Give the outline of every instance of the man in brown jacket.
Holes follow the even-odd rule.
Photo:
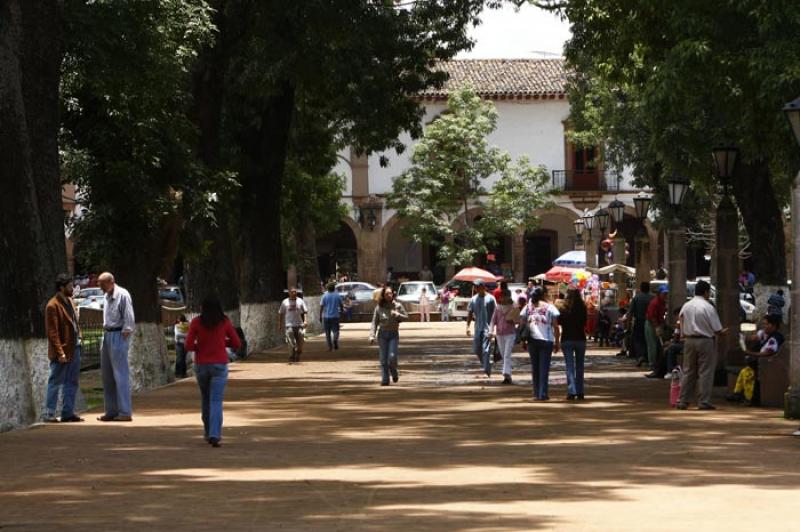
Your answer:
[[[47,303],[45,311],[45,327],[48,340],[48,357],[50,361],[50,373],[42,418],[43,422],[57,422],[55,411],[58,398],[59,388],[63,388],[63,398],[60,422],[79,422],[84,420],[74,413],[75,398],[78,388],[80,365],[80,331],[75,307],[72,299],[73,285],[71,278],[65,274],[59,274],[55,281],[56,293]]]

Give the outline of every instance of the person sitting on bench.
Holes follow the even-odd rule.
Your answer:
[[[777,353],[785,339],[779,331],[782,316],[774,315],[766,315],[763,320],[762,329],[751,335],[745,340],[746,366],[739,372],[733,394],[728,395],[727,400],[734,402],[742,402],[747,405],[756,406],[760,403],[757,376],[759,359],[771,356]]]

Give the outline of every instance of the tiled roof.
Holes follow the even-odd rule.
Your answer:
[[[420,95],[425,99],[445,99],[450,91],[469,85],[473,87],[480,96],[489,99],[562,99],[566,97],[566,86],[567,76],[563,59],[466,59],[441,62],[440,68],[449,74],[449,78],[440,89],[427,89]]]

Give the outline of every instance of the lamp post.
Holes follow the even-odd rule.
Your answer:
[[[579,243],[582,247],[583,243],[584,221],[580,215],[573,223],[574,228],[576,236],[576,249],[580,249]]]
[[[600,209],[595,212],[595,221],[600,233],[600,238],[601,248],[602,250],[602,242],[606,239],[608,226],[609,226],[609,215],[607,210],[603,208]],[[598,260],[598,268],[607,265],[607,254],[604,252]]]
[[[652,268],[650,240],[645,224],[653,197],[641,191],[633,200],[637,219],[640,225],[637,231],[635,250],[636,287],[640,286],[642,282],[650,281],[650,272]]]
[[[582,217],[586,231],[586,241],[585,245],[586,253],[586,266],[589,268],[597,268],[597,248],[592,238],[592,233],[595,223],[594,213],[585,209]]]
[[[668,266],[668,282],[669,286],[668,301],[668,322],[674,324],[673,309],[682,307],[686,300],[687,271],[686,266],[686,228],[677,222],[677,210],[682,204],[689,189],[689,181],[685,177],[673,174],[668,181],[669,202],[673,211],[673,220],[667,233],[669,261]]]
[[[792,264],[792,281],[789,314],[791,337],[790,346],[791,350],[790,363],[790,384],[786,394],[785,407],[785,418],[800,418],[800,311],[800,258],[800,171],[796,176],[792,192],[791,216],[793,249]],[[800,146],[800,97],[785,105],[783,110],[791,126],[796,142]]]
[[[715,373],[715,385],[727,385],[726,365],[731,364],[744,364],[744,354],[738,347],[740,324],[740,315],[739,290],[737,281],[738,259],[738,213],[729,195],[729,187],[738,156],[738,151],[735,147],[721,146],[713,149],[712,153],[716,175],[723,186],[723,195],[717,207],[715,217],[714,272],[712,276],[716,289],[716,305],[722,326],[729,330],[729,334],[721,336],[717,341],[717,365]]]

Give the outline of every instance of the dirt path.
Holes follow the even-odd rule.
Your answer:
[[[782,419],[779,411],[730,407],[718,398],[717,412],[675,411],[666,407],[669,382],[643,379],[640,371],[600,350],[590,354],[586,403],[565,402],[563,359],[556,356],[550,403],[531,403],[529,364],[521,352],[515,358],[516,386],[499,386],[499,378],[481,378],[462,324],[406,324],[401,333],[400,385],[380,388],[375,349],[365,345],[366,325],[346,325],[341,351],[329,354],[320,338],[311,339],[303,364],[288,366],[284,350],[274,350],[232,367],[225,405],[224,446],[215,450],[202,441],[196,385],[190,380],[135,397],[133,424],[100,424],[91,412],[86,423],[54,425],[0,435],[0,530],[7,530],[436,530],[726,530],[796,530],[800,472],[800,440],[788,436],[795,425]]]

